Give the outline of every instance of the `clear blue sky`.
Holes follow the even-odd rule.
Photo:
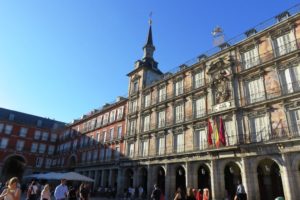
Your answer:
[[[295,0],[254,0],[250,1],[238,0],[221,0],[217,1],[209,0],[115,0],[25,0],[0,0],[0,107],[6,108],[63,121],[70,122],[93,109],[98,108],[106,102],[111,102],[117,96],[126,94],[128,89],[128,79],[126,74],[134,68],[134,62],[142,57],[142,48],[145,43],[148,29],[148,14],[153,11],[153,40],[156,47],[155,58],[159,63],[159,68],[165,72],[212,48],[212,39],[211,32],[216,25],[220,25],[224,29],[227,39],[240,34],[259,23],[291,7],[299,2]]]

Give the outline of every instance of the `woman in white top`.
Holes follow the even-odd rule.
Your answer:
[[[8,183],[8,188],[4,189],[1,195],[0,194],[0,199],[9,200],[20,200],[21,193],[19,188],[17,187],[18,179],[17,177],[14,177],[10,179]]]
[[[41,199],[39,200],[51,200],[51,196],[49,184],[46,184],[44,187],[44,188],[41,193]]]

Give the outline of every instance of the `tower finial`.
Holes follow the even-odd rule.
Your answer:
[[[151,27],[152,23],[152,10],[149,15],[149,24]]]

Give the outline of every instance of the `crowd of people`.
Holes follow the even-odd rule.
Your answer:
[[[0,200],[21,200],[22,191],[24,194],[25,192],[26,200],[49,200],[53,199],[58,200],[89,200],[90,193],[90,189],[89,184],[83,183],[78,187],[74,186],[66,186],[66,180],[62,179],[59,185],[56,186],[56,187],[47,183],[43,185],[39,183],[35,180],[32,180],[28,186],[21,186],[17,177],[14,177],[7,181],[5,185],[0,184],[1,193],[0,194]]]

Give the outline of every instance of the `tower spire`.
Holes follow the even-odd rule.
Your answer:
[[[152,33],[152,11],[149,16],[149,29],[146,43],[144,47],[143,46],[144,54],[143,59],[153,59],[153,54],[155,50],[155,48],[153,44]]]

